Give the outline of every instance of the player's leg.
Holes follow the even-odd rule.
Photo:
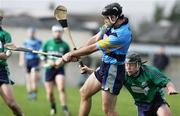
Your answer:
[[[80,103],[79,116],[88,116],[89,113],[91,108],[91,97],[100,90],[101,90],[101,84],[96,78],[94,73],[92,73],[81,88],[80,90],[80,94],[81,98]]]
[[[32,94],[32,98],[35,99],[36,99],[37,95],[37,85],[39,81],[40,76],[39,75],[39,69],[37,67],[33,67],[31,70],[30,76],[31,74],[31,82]]]
[[[52,115],[56,114],[56,107],[55,100],[53,92],[53,88],[55,84],[54,81],[55,81],[55,77],[54,73],[55,73],[53,68],[48,68],[50,69],[46,69],[45,72],[45,86],[47,98],[50,103],[51,110],[50,113]]]
[[[30,74],[31,68],[27,62],[26,64],[26,75],[25,80],[26,84],[26,88],[28,95],[28,99],[31,99],[32,90],[31,83],[31,78]]]
[[[170,110],[170,109],[167,104],[163,104],[158,108],[157,113],[157,115],[160,116],[172,116],[172,114]]]
[[[28,93],[30,94],[31,92],[31,83],[30,74],[28,72],[26,75],[26,88]]]
[[[37,95],[37,86],[39,78],[39,67],[40,61],[37,57],[37,59],[33,59],[29,61],[31,62],[29,64],[31,68],[30,70],[30,74],[31,84],[32,93],[31,96],[32,94],[32,99],[36,99]]]
[[[47,98],[50,103],[51,108],[51,112],[49,113],[53,114],[51,115],[56,114],[56,107],[55,100],[53,92],[54,82],[52,81],[47,81],[49,82],[45,82],[45,86]]]
[[[13,93],[12,86],[8,84],[2,84],[0,87],[0,89],[1,95],[3,99],[8,106],[13,112],[16,116],[23,116],[23,114],[20,108],[17,104],[13,96]]]
[[[123,82],[125,73],[125,69],[124,65],[118,65],[110,64],[112,65],[106,64],[104,64],[104,70],[106,70],[105,75],[104,73],[104,77],[102,81],[102,90],[103,88],[102,95],[102,108],[106,116],[118,116],[117,112],[115,112],[115,108],[116,104],[117,96],[119,93],[123,85]]]
[[[102,108],[106,116],[117,116],[119,115],[115,112],[115,108],[117,99],[117,95],[114,95],[112,94],[108,91],[102,91]]]
[[[60,74],[56,75],[55,82],[56,80],[56,84],[59,92],[59,97],[61,104],[63,113],[66,115],[69,115],[69,113],[67,105],[67,95],[65,89],[65,81],[64,76],[65,75]]]

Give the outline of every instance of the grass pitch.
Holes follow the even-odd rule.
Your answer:
[[[35,101],[29,101],[27,98],[27,96],[25,86],[14,86],[14,95],[16,99],[16,100],[21,107],[25,114],[25,116],[50,116],[50,107],[48,102],[47,101],[45,91],[43,87],[41,87],[39,88],[38,99]],[[120,115],[123,116],[137,116],[136,105],[135,107],[134,102],[132,98],[126,89],[122,89],[120,94],[118,97],[117,106],[116,108]],[[77,88],[68,87],[66,90],[68,95],[68,106],[72,116],[78,116],[79,103],[80,99],[79,93],[79,89]],[[104,114],[102,113],[101,106],[101,92],[100,92],[94,96],[93,97],[93,101],[92,108],[90,114],[90,116],[103,116]],[[173,113],[173,116],[180,116],[180,109],[179,111],[180,105],[180,95],[175,95],[177,96],[168,96],[166,97],[169,104],[170,104],[172,113]],[[11,116],[13,115],[9,108],[8,108],[2,100],[0,97],[0,107],[1,111],[0,116]],[[57,116],[63,116],[61,110],[60,101],[59,103],[58,93],[56,89],[55,92],[54,90],[57,106],[58,111],[57,112]]]

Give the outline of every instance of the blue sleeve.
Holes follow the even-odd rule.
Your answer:
[[[98,49],[103,50],[111,49],[111,48],[115,49],[119,49],[119,48],[123,47],[123,45],[127,42],[125,41],[129,41],[130,35],[131,34],[125,34],[119,35],[121,34],[117,35],[110,35],[106,38],[102,40],[100,40],[97,42],[96,43],[96,47],[97,45]]]

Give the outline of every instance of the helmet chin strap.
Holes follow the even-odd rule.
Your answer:
[[[117,16],[115,21],[112,21],[112,20],[111,16],[108,16],[109,19],[112,24],[107,32],[109,32],[111,29],[111,27],[112,29],[119,18],[119,16]]]

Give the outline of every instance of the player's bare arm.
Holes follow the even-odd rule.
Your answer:
[[[58,59],[55,64],[57,65],[55,66],[60,66],[68,62],[73,61],[74,62],[79,61],[77,60],[81,57],[79,56],[83,56],[88,55],[98,50],[98,47],[97,49],[96,44],[91,44],[93,45],[85,46],[84,46],[76,50],[69,52],[64,55],[63,56],[63,57]]]
[[[93,45],[86,46],[79,49],[71,52],[71,56],[74,57],[78,57],[88,55],[98,50],[98,49],[96,45],[97,44],[91,44]]]
[[[101,36],[100,33],[98,33],[92,37],[87,41],[86,45],[90,45],[95,43],[99,40]]]
[[[95,43],[96,42],[101,39],[103,39],[104,32],[105,33],[110,29],[110,25],[109,27],[108,25],[105,21],[105,24],[101,27],[99,32],[97,34],[90,38],[86,44],[86,45],[90,45]]]
[[[98,50],[97,46],[95,45],[97,44],[91,44],[93,45],[85,46],[74,51],[69,52],[62,57],[62,59],[66,62],[74,61],[75,58],[79,59],[78,58],[78,57],[88,55]]]

